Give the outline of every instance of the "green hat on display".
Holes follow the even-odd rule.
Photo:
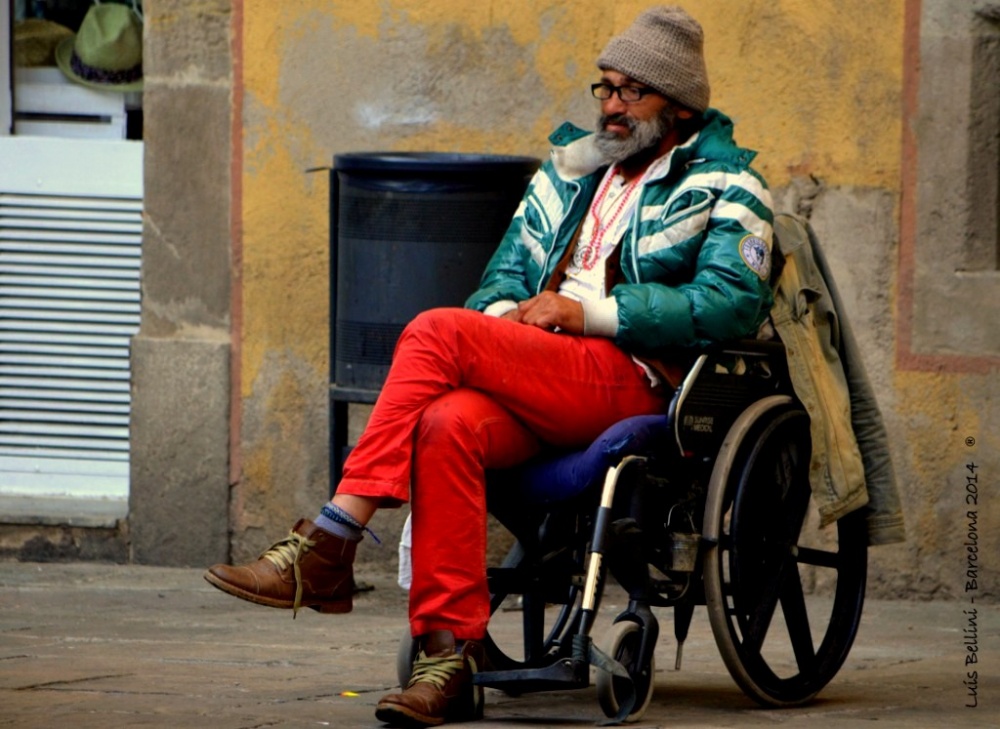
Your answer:
[[[142,90],[142,23],[133,9],[119,4],[95,4],[88,11],[77,33],[61,42],[56,50],[56,64],[70,80],[94,89],[129,92]]]

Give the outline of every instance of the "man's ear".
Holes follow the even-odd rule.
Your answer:
[[[690,109],[683,107],[678,107],[676,110],[676,115],[679,119],[686,120],[692,119],[695,113]]]

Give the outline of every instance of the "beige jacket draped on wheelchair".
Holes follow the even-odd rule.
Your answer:
[[[905,535],[902,512],[885,427],[836,289],[815,236],[807,222],[796,216],[784,214],[775,217],[775,243],[785,260],[775,291],[771,320],[786,349],[790,375],[796,394],[810,416],[813,448],[810,465],[810,484],[820,510],[821,524],[826,525],[858,509],[865,509],[870,545],[904,541]]]

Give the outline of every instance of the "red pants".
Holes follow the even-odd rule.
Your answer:
[[[337,493],[379,498],[385,507],[412,500],[413,576],[410,598],[410,627],[414,636],[433,630],[451,630],[458,639],[482,639],[489,619],[489,597],[485,574],[486,532],[485,470],[514,466],[535,454],[543,443],[561,446],[586,446],[609,426],[626,417],[663,411],[665,404],[659,388],[652,388],[643,370],[608,339],[555,333],[462,309],[437,309],[420,314],[401,334],[388,377],[361,438],[347,460]]]

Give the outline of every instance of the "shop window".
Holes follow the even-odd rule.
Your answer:
[[[88,0],[17,0],[12,20],[12,132],[16,135],[101,139],[142,139],[141,62],[142,21],[140,3],[92,2]]]

